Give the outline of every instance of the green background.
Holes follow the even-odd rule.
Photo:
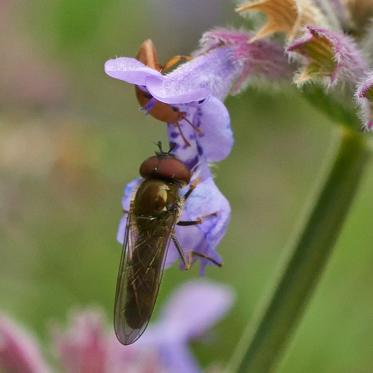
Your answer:
[[[153,152],[155,141],[165,139],[165,126],[139,112],[132,87],[104,76],[103,67],[105,60],[117,56],[133,56],[142,40],[150,37],[156,44],[162,62],[176,54],[187,54],[196,47],[202,32],[217,25],[243,26],[246,22],[233,13],[233,4],[222,1],[160,1],[66,0],[25,2],[4,0],[0,6],[1,35],[0,88],[0,308],[34,330],[45,343],[49,341],[48,326],[52,319],[63,323],[71,307],[101,306],[111,319],[116,274],[121,250],[115,239],[117,226],[121,213],[120,202],[123,186],[137,176],[139,163]],[[236,293],[236,301],[232,310],[216,328],[208,343],[194,341],[192,348],[202,366],[227,362],[248,322],[253,321],[258,308],[268,294],[286,257],[286,246],[316,185],[321,166],[327,160],[332,134],[332,125],[304,101],[293,86],[269,88],[250,85],[245,92],[226,101],[235,135],[235,146],[230,157],[215,167],[216,183],[232,204],[232,222],[219,250],[224,259],[224,268],[207,268],[206,277],[230,285]],[[296,334],[280,372],[369,372],[373,370],[373,286],[372,169],[370,165],[321,283]],[[163,301],[180,283],[199,276],[197,268],[185,274],[176,268],[166,270],[156,310],[160,309]]]

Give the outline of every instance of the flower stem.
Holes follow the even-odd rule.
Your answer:
[[[282,356],[293,332],[300,320],[313,291],[317,284],[340,232],[358,187],[369,153],[368,147],[363,135],[346,127],[338,129],[339,134],[335,151],[320,188],[299,232],[293,241],[290,250],[290,258],[280,279],[266,307],[262,313],[257,324],[244,335],[232,359],[228,372],[242,372],[263,373],[272,371]]]

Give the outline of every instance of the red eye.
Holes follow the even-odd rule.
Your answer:
[[[174,157],[170,155],[165,156],[153,156],[145,160],[140,167],[140,175],[146,178],[158,178],[162,179],[175,180],[187,184],[189,183],[191,177],[191,173],[184,163]]]

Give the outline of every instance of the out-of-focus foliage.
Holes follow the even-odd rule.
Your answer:
[[[117,55],[134,55],[138,45],[150,36],[158,47],[161,61],[173,55],[189,53],[196,46],[200,33],[214,26],[242,22],[233,15],[233,4],[223,1],[205,2],[180,0],[129,2],[70,0],[24,2],[0,0],[0,11],[0,179],[0,307],[36,329],[43,338],[45,321],[52,319],[61,319],[72,306],[95,304],[103,306],[111,316],[120,247],[115,241],[123,185],[137,176],[139,163],[154,151],[154,142],[165,138],[166,127],[139,112],[132,88],[104,76],[102,62]],[[208,268],[206,276],[231,284],[236,289],[237,301],[232,312],[209,339],[209,345],[195,344],[195,352],[204,364],[215,360],[226,361],[233,350],[249,318],[254,316],[254,308],[273,281],[285,254],[286,240],[300,219],[302,210],[313,188],[330,141],[330,126],[325,117],[315,111],[291,88],[279,88],[273,92],[249,86],[246,92],[227,101],[236,141],[232,155],[216,169],[216,182],[231,202],[233,213],[232,223],[220,248],[225,264],[222,269]],[[370,225],[373,207],[373,178],[370,172],[364,182],[323,280],[299,330],[283,367],[282,372],[367,372],[373,364],[372,354],[373,344],[372,289],[373,235]],[[177,284],[197,276],[197,270],[184,274],[175,267],[167,271],[163,278],[159,305]]]

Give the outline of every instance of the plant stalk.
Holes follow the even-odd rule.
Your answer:
[[[271,372],[278,364],[292,335],[302,316],[313,292],[323,272],[350,208],[365,167],[369,152],[368,146],[363,135],[346,127],[338,128],[338,134],[335,152],[323,178],[321,186],[302,226],[292,243],[290,249],[290,257],[270,299],[253,329],[250,327],[240,342],[227,371],[231,373],[235,372],[264,373]]]

